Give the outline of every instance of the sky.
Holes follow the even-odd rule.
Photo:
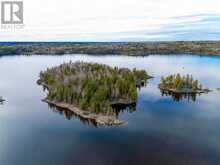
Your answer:
[[[103,42],[140,41],[162,41],[197,40],[220,40],[220,0],[23,0],[24,8],[24,27],[21,29],[13,28],[0,28],[0,41],[68,41],[85,42],[94,41]]]

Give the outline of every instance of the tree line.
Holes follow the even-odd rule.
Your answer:
[[[192,75],[181,76],[180,74],[175,74],[177,75],[171,75],[164,77],[162,77],[159,85],[160,88],[164,88],[180,90],[191,90],[193,91],[202,90],[202,86],[203,85],[199,84],[198,80],[194,80],[194,77],[193,79]]]

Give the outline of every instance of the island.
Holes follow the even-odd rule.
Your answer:
[[[209,89],[203,89],[202,85],[200,84],[199,84],[198,80],[194,80],[194,79],[192,76],[192,75],[181,76],[180,74],[175,74],[177,75],[171,75],[164,77],[162,77],[160,82],[159,85],[159,89],[166,92],[166,91],[169,92],[179,94],[199,94],[209,92]]]
[[[111,67],[107,65],[94,63],[78,62],[70,62],[61,64],[60,66],[53,67],[41,72],[40,74],[40,78],[37,82],[38,84],[43,86],[47,91],[47,97],[43,100],[49,104],[57,107],[66,109],[70,110],[80,117],[93,120],[101,125],[120,125],[126,123],[126,121],[120,120],[116,117],[116,112],[114,112],[112,107],[118,105],[128,105],[136,103],[137,95],[137,88],[146,84],[147,79],[151,78],[145,70],[139,70],[135,69],[131,70],[126,68]]]
[[[173,54],[177,55],[188,54],[193,55],[193,54],[202,56],[207,55],[211,55],[220,56],[220,41],[173,41],[171,42],[165,41],[161,42],[18,42],[4,43],[0,43],[0,56],[5,55],[53,55],[74,54],[78,54],[101,55],[120,55],[135,56],[160,55],[169,55]]]

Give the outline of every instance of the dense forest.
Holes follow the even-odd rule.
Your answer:
[[[220,55],[220,41],[179,41],[175,42],[112,42],[106,43],[108,42],[89,42],[91,43],[84,42],[80,43],[74,42],[43,42],[9,43],[0,43],[0,55],[51,55],[74,54],[82,54],[101,55],[105,55],[109,54],[114,55],[143,56],[155,54],[186,54],[209,55]]]
[[[94,63],[90,63],[78,62],[72,63],[71,61],[68,63],[64,63],[57,67],[49,68],[47,70],[40,73],[40,80],[37,82],[42,85],[48,89],[47,99],[52,100],[58,102],[62,102],[70,104],[75,105],[80,108],[87,111],[99,113],[99,112],[106,113],[112,111],[112,105],[117,103],[128,104],[136,102],[137,94],[137,87],[145,84],[145,83],[149,76],[144,70],[138,70],[136,69],[130,70],[126,68],[110,67],[110,66]]]
[[[181,92],[185,93],[190,92],[188,93],[193,92],[202,91],[202,86],[203,85],[199,84],[198,80],[194,80],[192,76],[193,75],[182,76],[179,74],[175,74],[177,75],[171,75],[164,77],[162,77],[159,86],[159,88],[165,90],[172,90],[177,92]]]

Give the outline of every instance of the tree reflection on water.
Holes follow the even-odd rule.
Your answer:
[[[70,120],[79,119],[83,124],[88,125],[94,127],[100,127],[100,125],[93,119],[84,118],[74,113],[73,111],[66,109],[54,106],[55,105],[48,104],[49,108],[50,109],[54,112],[59,114],[63,116],[68,120]],[[131,113],[135,111],[136,111],[136,103],[132,103],[134,104],[125,105],[127,104],[116,104],[112,105],[112,108],[115,116],[116,116],[117,119],[120,113]]]
[[[198,94],[200,97],[201,93],[177,93],[168,91],[160,90],[161,91],[161,95],[164,96],[171,96],[174,101],[178,102],[184,100],[186,100],[195,102],[197,98]]]

